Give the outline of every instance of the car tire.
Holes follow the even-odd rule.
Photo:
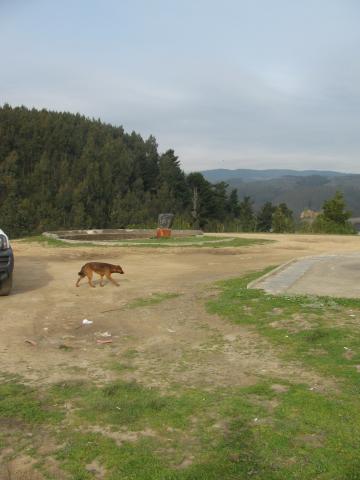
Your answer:
[[[7,279],[0,283],[0,296],[5,296],[9,295],[12,287],[12,272]]]

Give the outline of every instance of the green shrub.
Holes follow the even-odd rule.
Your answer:
[[[314,220],[313,224],[303,225],[302,232],[314,233],[335,234],[355,234],[356,231],[352,224],[348,221],[342,223],[338,223],[325,217],[322,213]]]

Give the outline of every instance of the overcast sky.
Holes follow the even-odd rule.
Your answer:
[[[263,168],[330,169],[360,172],[360,4],[357,0],[21,0],[0,0],[0,51],[1,57],[0,102],[82,113],[138,132],[144,136],[155,135],[161,151],[174,147],[185,170],[217,168]]]

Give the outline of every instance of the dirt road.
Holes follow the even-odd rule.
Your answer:
[[[288,377],[295,373],[305,378],[308,373],[300,371],[296,365],[290,367],[282,364],[270,346],[265,345],[262,354],[258,350],[264,342],[251,331],[235,326],[207,313],[204,306],[206,299],[217,293],[212,289],[215,281],[280,264],[292,258],[319,253],[356,252],[360,251],[360,237],[280,235],[243,235],[243,236],[274,239],[275,243],[238,248],[179,248],[157,249],[151,248],[81,247],[53,248],[28,243],[14,242],[16,262],[14,288],[12,296],[0,298],[0,367],[4,374],[18,373],[29,382],[39,384],[60,381],[70,378],[89,377],[100,383],[118,376],[121,365],[132,364],[122,372],[123,378],[133,378],[148,385],[156,385],[164,388],[173,382],[209,386],[216,384],[250,384],[255,381],[257,375],[266,371],[273,375]],[[74,287],[81,264],[92,260],[106,261],[122,265],[126,275],[119,276],[120,288],[108,283],[102,288],[90,289],[84,280],[79,289]],[[141,298],[150,299],[156,294],[175,293],[180,296],[152,305],[139,303],[137,308],[130,308],[132,300]],[[108,339],[105,332],[111,334],[112,344],[99,344],[96,339]],[[93,321],[92,325],[80,326],[84,318]],[[25,341],[30,339],[34,345]]]

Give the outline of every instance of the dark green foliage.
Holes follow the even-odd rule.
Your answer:
[[[311,233],[336,234],[355,234],[356,232],[354,228],[350,222],[346,222],[345,224],[339,224],[330,220],[326,219],[323,215],[319,215],[312,224],[303,224],[302,231],[306,233],[308,232]]]
[[[256,222],[253,209],[253,203],[249,196],[245,196],[239,206],[240,214],[240,216],[239,214],[242,231],[248,232],[250,231],[254,231]]]
[[[289,209],[285,203],[282,203],[276,207],[272,217],[272,230],[276,233],[293,232],[295,227],[293,217],[293,212]]]
[[[266,202],[261,209],[257,215],[256,222],[257,220],[257,230],[261,232],[270,232],[272,228],[272,225],[273,215],[275,211],[276,207],[270,202]]]
[[[223,231],[226,225],[230,224],[236,220],[239,213],[238,201],[236,192],[232,192],[228,196],[228,185],[223,182],[212,184],[206,180],[201,173],[195,172],[187,175],[187,183],[191,192],[191,205],[192,225],[193,227],[205,229],[209,231]]]
[[[96,228],[138,226],[155,226],[159,211],[169,210],[180,216],[189,216],[191,193],[176,156],[172,149],[159,156],[155,138],[151,136],[146,140],[136,133],[126,134],[121,127],[115,127],[74,114],[32,110],[23,107],[15,108],[5,105],[0,110],[0,225],[12,236],[21,235],[59,228]]]
[[[322,212],[314,221],[311,225],[304,225],[304,230],[316,233],[351,234],[355,233],[354,226],[348,221],[352,213],[346,210],[346,205],[343,194],[341,192],[337,191],[334,197],[324,202]]]
[[[156,227],[159,212],[175,212],[175,228],[201,228],[208,231],[271,231],[275,208],[268,201],[255,219],[252,199],[245,195],[240,203],[236,189],[230,190],[226,182],[209,183],[200,172],[185,175],[173,150],[160,154],[155,138],[151,135],[146,141],[137,133],[126,134],[122,127],[116,127],[86,118],[78,114],[60,113],[4,105],[0,110],[0,225],[12,237],[37,234],[46,230],[96,228]],[[293,227],[290,212],[285,204],[280,204],[276,218],[275,231],[292,231]],[[333,215],[339,201],[329,204],[329,216]]]
[[[11,237],[39,233],[45,230],[95,228],[156,227],[159,212],[175,212],[175,228],[187,228],[192,227],[218,231],[229,229],[249,231],[254,229],[252,202],[248,196],[239,204],[236,191],[229,192],[227,183],[221,182],[211,185],[200,172],[185,175],[173,150],[160,154],[155,139],[152,135],[146,141],[137,133],[126,134],[122,127],[116,127],[86,118],[78,114],[60,113],[4,105],[0,110],[0,225]]]
[[[240,214],[240,208],[238,198],[237,190],[233,189],[230,194],[229,197],[227,206],[227,210],[230,214],[236,218],[238,218]]]
[[[337,191],[334,197],[326,201],[323,206],[323,215],[324,219],[334,222],[340,225],[345,225],[349,218],[350,218],[351,214],[350,212],[345,210],[346,207],[343,195],[341,192]]]

